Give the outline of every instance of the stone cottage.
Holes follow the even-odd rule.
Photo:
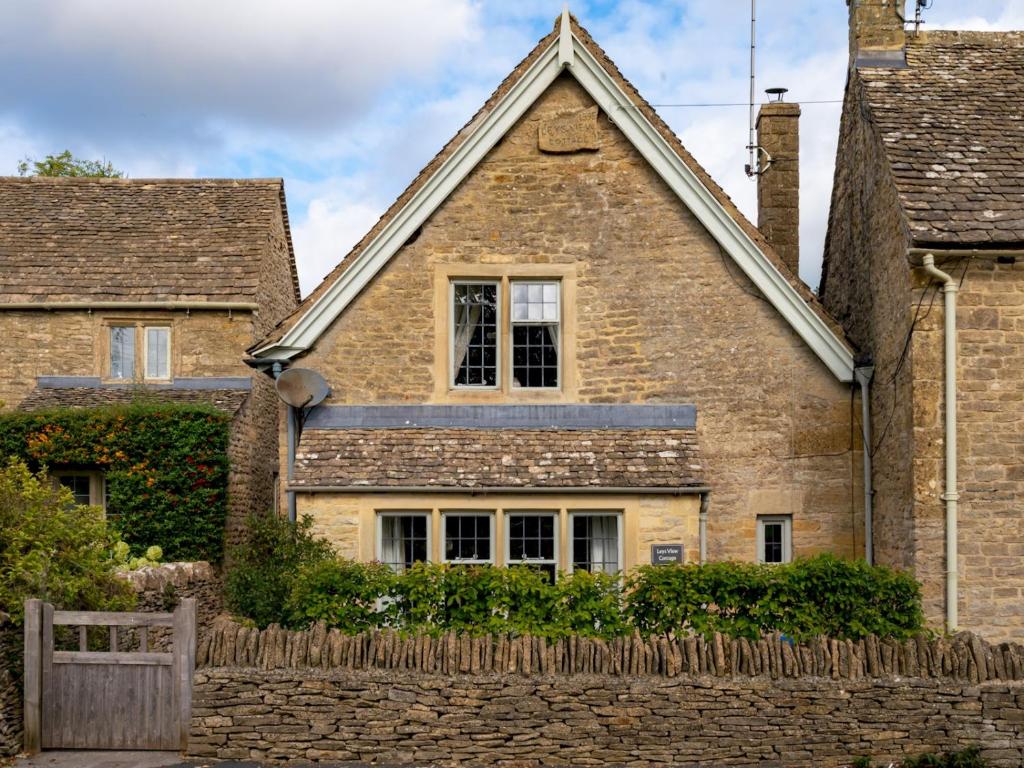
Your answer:
[[[983,632],[993,639],[1022,637],[1024,620],[1024,356],[1024,200],[1024,33],[904,31],[903,0],[858,0],[850,4],[850,66],[843,110],[821,292],[825,305],[875,366],[871,403],[874,504],[874,550],[878,561],[913,570],[924,583],[926,613],[933,623]]]
[[[775,562],[823,551],[859,556],[864,548],[860,432],[852,348],[813,294],[796,278],[795,223],[784,189],[763,197],[789,264],[739,211],[579,24],[565,14],[319,287],[282,324],[252,349],[250,364],[272,374],[290,366],[313,369],[326,378],[332,392],[323,404],[304,412],[293,467],[282,450],[281,479],[298,515],[309,515],[346,556],[381,560],[400,570],[417,560],[530,564],[554,574],[576,567],[613,571],[655,561],[722,559]],[[796,129],[789,106],[761,116],[765,134]],[[783,172],[763,180],[796,181]]]
[[[277,401],[271,381],[253,375],[242,361],[246,347],[262,337],[297,306],[299,294],[282,180],[0,178],[0,332],[8,352],[0,377],[0,408],[27,410],[55,407],[85,407],[131,402],[141,391],[151,400],[207,403],[231,414],[228,526],[233,530],[251,509],[271,509],[275,494]],[[103,473],[96,467],[51,467],[81,503],[105,504]]]

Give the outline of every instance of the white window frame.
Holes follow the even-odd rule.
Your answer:
[[[776,515],[758,515],[757,520],[756,544],[757,548],[757,562],[764,564],[784,564],[792,561],[792,515],[784,514]],[[768,563],[765,559],[765,527],[769,524],[782,524],[782,561],[778,563]]]
[[[142,362],[143,372],[143,379],[149,381],[170,381],[172,378],[171,372],[172,328],[168,325],[154,325],[142,325],[143,337],[143,358]],[[166,362],[167,376],[162,376],[150,375],[149,366],[149,334],[150,330],[166,330],[167,338],[166,352],[167,352]]]
[[[433,562],[432,551],[432,510],[416,509],[407,510],[378,510],[376,514],[375,558],[378,562],[387,564],[390,568],[391,563],[385,563],[383,556],[383,518],[388,517],[422,517],[426,519],[426,558],[423,562]]]
[[[503,322],[502,306],[503,302],[501,279],[487,278],[474,279],[466,278],[450,280],[448,292],[448,314],[449,318],[448,343],[448,380],[450,389],[462,391],[500,391],[502,387],[502,376],[503,358],[502,354]],[[454,369],[456,324],[454,297],[455,288],[460,285],[490,285],[495,287],[495,313],[497,337],[495,355],[495,385],[456,384],[457,371]]]
[[[563,375],[563,339],[564,335],[562,293],[562,281],[557,279],[543,278],[517,277],[509,279],[509,316],[508,339],[509,352],[508,357],[508,375],[511,389],[518,391],[558,391],[562,389]],[[536,387],[523,386],[515,384],[514,367],[514,355],[515,351],[514,334],[514,328],[518,325],[528,326],[533,325],[556,325],[558,329],[557,362],[557,368],[556,372],[557,382],[556,386]],[[538,284],[542,285],[553,284],[556,289],[556,297],[557,319],[554,323],[550,321],[533,321],[515,320],[514,304],[515,284]]]
[[[578,517],[613,517],[616,521],[617,555],[618,573],[624,573],[625,569],[623,564],[624,552],[624,518],[622,510],[568,510],[569,559],[571,567],[575,569],[574,546],[575,541],[574,528],[574,519]]]
[[[496,515],[494,510],[441,510],[441,561],[445,563],[479,565],[487,564],[494,565],[496,552]],[[446,554],[447,531],[446,520],[451,517],[488,517],[490,526],[489,544],[489,557],[485,559],[467,559],[461,558],[449,559]]]
[[[504,523],[503,527],[504,561],[504,566],[529,565],[554,565],[554,577],[556,582],[562,569],[560,560],[561,552],[560,540],[561,518],[561,509],[555,510],[503,510]],[[511,520],[513,516],[532,517],[550,517],[554,520],[553,533],[553,560],[537,558],[533,559],[521,559],[511,560],[510,555],[511,531]]]
[[[89,481],[90,506],[98,506],[106,512],[107,506],[105,474],[99,470],[58,470],[51,470],[50,474],[55,488],[59,488],[63,485],[58,478],[65,477],[87,477]]]

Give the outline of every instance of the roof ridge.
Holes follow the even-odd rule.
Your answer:
[[[88,183],[117,184],[180,184],[184,185],[197,184],[236,185],[249,184],[263,186],[276,186],[285,184],[283,177],[266,177],[244,178],[222,177],[155,177],[125,178],[82,176],[18,176],[0,175],[0,183],[36,183],[40,184],[51,183],[65,184]]]

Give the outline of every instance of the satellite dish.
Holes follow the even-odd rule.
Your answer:
[[[276,387],[279,398],[288,405],[297,408],[310,408],[322,402],[330,392],[330,388],[322,376],[314,370],[299,368],[289,368],[282,372],[276,381]]]

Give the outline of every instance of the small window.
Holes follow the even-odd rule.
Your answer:
[[[416,562],[425,562],[429,560],[430,540],[429,534],[430,520],[428,513],[382,513],[378,516],[379,524],[379,560],[400,574]]]
[[[59,472],[53,476],[55,483],[70,489],[76,505],[90,505],[106,508],[105,489],[105,483],[102,473],[94,471],[80,471],[68,472]]]
[[[787,515],[779,516],[760,516],[757,521],[757,535],[758,561],[762,563],[786,563],[792,560],[792,517]]]
[[[154,327],[145,328],[145,359],[146,363],[145,374],[145,379],[170,379],[170,327]]]
[[[557,542],[558,514],[542,512],[540,513],[509,513],[506,520],[507,540],[506,561],[508,565],[525,564],[547,573],[552,584],[556,578],[558,569]]]
[[[110,378],[114,379],[129,380],[135,377],[135,326],[112,326],[110,330]]]
[[[449,562],[470,563],[494,563],[492,524],[492,514],[445,512],[443,516],[444,534],[444,559]]]
[[[457,387],[496,387],[498,383],[499,328],[498,323],[498,283],[469,283],[457,282],[452,285],[453,306],[452,331],[452,365],[453,384]]]
[[[560,284],[554,281],[514,281],[512,285],[512,311],[511,326],[512,348],[512,379],[514,387],[527,388],[555,388],[559,387]]]
[[[620,514],[580,512],[570,512],[572,540],[573,568],[586,570],[593,573],[602,573],[613,574],[621,570],[621,557]]]

